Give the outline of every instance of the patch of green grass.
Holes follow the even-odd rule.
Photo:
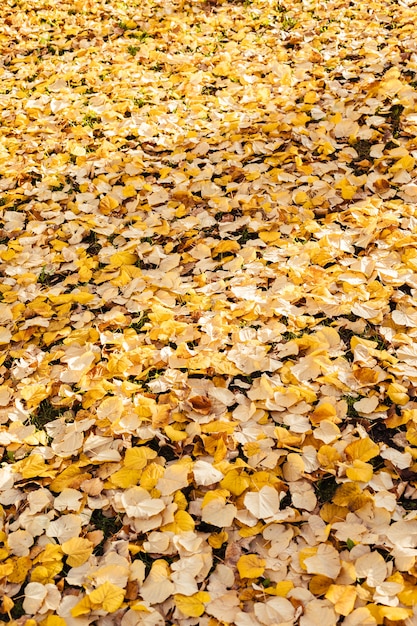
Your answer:
[[[392,129],[392,134],[395,139],[399,136],[401,125],[401,117],[405,107],[401,104],[395,104],[391,106],[387,118],[390,121]]]
[[[348,550],[351,551],[356,544],[355,543],[352,539],[348,538],[346,541],[346,545]]]
[[[99,117],[96,114],[92,113],[88,113],[83,117],[82,124],[84,127],[88,126],[92,128],[101,121]]]
[[[136,332],[141,331],[144,325],[150,321],[148,312],[143,312],[141,316],[132,322],[129,327],[130,328],[134,329]]]
[[[339,485],[338,485],[334,476],[330,475],[319,480],[316,484],[316,494],[318,499],[321,504],[331,501]]]
[[[26,613],[23,607],[23,603],[24,597],[22,596],[14,599],[13,598],[14,605],[10,613],[10,614],[13,619],[13,620],[17,620],[26,614]]]
[[[275,7],[275,10],[279,13],[286,13],[288,10],[282,3],[278,2]]]
[[[136,33],[135,31],[135,33],[131,33],[127,36],[129,36],[129,38],[133,38],[140,41],[141,42],[145,41],[148,38],[153,38],[153,36],[145,32]]]
[[[90,519],[90,526],[94,530],[101,530],[103,533],[103,540],[95,547],[94,554],[98,556],[102,555],[104,551],[104,546],[105,542],[115,537],[122,527],[122,521],[119,515],[112,515],[106,516],[101,509],[95,509]]]
[[[63,408],[58,408],[53,406],[48,399],[44,399],[40,404],[37,410],[36,414],[32,415],[30,419],[31,423],[39,430],[43,430],[44,426],[48,423],[52,421],[61,416],[63,412]]]
[[[361,397],[357,396],[345,395],[341,398],[346,401],[347,405],[347,416],[351,418],[359,418],[359,415],[353,405],[361,399]]]
[[[139,50],[139,48],[135,46],[131,45],[130,44],[127,48],[128,53],[132,56],[136,56],[136,55]]]
[[[244,244],[251,240],[258,239],[259,236],[257,232],[251,231],[245,227],[239,232],[238,230],[238,234],[240,234],[240,237],[236,241],[240,244]]]
[[[286,31],[292,30],[297,24],[297,20],[290,16],[284,15],[282,19],[282,29]]]
[[[46,266],[44,266],[41,271],[41,272],[38,277],[37,282],[42,285],[49,285],[52,274],[46,271]]]
[[[146,105],[146,101],[144,98],[140,97],[137,97],[133,99],[133,104],[139,108],[141,108]]]

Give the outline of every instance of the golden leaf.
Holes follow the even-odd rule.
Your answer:
[[[124,467],[110,476],[108,480],[104,485],[105,489],[117,487],[124,489],[137,485],[140,479],[142,474],[142,470],[134,470]]]
[[[355,511],[365,505],[371,498],[368,492],[363,492],[357,483],[353,483],[344,483],[338,487],[333,498],[333,503],[339,506],[347,506],[351,510]]]
[[[48,615],[46,619],[41,621],[40,624],[42,626],[66,626],[67,623],[65,619],[56,615]]]
[[[237,567],[239,574],[240,578],[258,578],[262,576],[265,570],[266,563],[265,559],[262,558],[255,554],[247,554],[240,557],[237,563]]]
[[[118,268],[127,265],[132,265],[136,262],[138,258],[136,254],[126,251],[124,252],[118,252],[114,254],[110,257],[110,262],[112,267]]]
[[[372,442],[369,437],[364,437],[366,438],[356,440],[350,444],[345,448],[345,452],[348,458],[352,460],[358,460],[366,462],[375,457],[379,455],[380,451],[379,447],[376,443]]]
[[[324,596],[333,603],[336,611],[339,615],[347,616],[351,613],[354,607],[357,595],[357,590],[352,586],[346,585],[331,584]]]
[[[43,457],[39,454],[35,453],[16,463],[12,467],[13,471],[20,473],[24,479],[27,479],[37,477],[47,477],[45,476],[53,477],[56,472],[49,466],[45,462]]]
[[[326,593],[333,582],[333,579],[323,575],[318,574],[312,576],[309,583],[309,589],[312,594],[318,597],[322,596]]]
[[[50,489],[58,494],[67,488],[73,488],[75,489],[79,487],[83,481],[92,478],[90,473],[83,472],[80,468],[75,465],[70,465],[65,469],[53,480],[49,486]]]
[[[369,482],[372,478],[373,474],[373,466],[358,459],[353,460],[353,466],[346,469],[346,474],[349,479],[353,481],[365,482]]]
[[[119,206],[119,202],[113,196],[107,195],[100,200],[99,206],[100,210],[104,215],[108,215],[115,209]]]
[[[13,559],[13,572],[8,575],[8,582],[18,584],[22,584],[26,578],[32,566],[32,562],[29,556],[24,556]]]
[[[63,543],[61,546],[63,553],[67,555],[67,564],[71,567],[78,567],[84,564],[88,559],[92,553],[94,545],[89,540],[81,537],[74,537]]]
[[[205,604],[209,603],[211,598],[209,593],[204,591],[200,591],[190,596],[186,596],[181,594],[175,594],[174,599],[176,606],[185,616],[190,617],[199,617],[203,614],[205,609]]]
[[[176,534],[180,534],[182,532],[189,532],[194,530],[195,526],[195,521],[188,512],[183,510],[178,510],[174,515],[174,521],[171,523],[161,527],[161,531],[166,532],[172,532]]]
[[[123,603],[125,592],[125,590],[109,582],[105,582],[80,601],[80,602],[71,609],[71,613],[74,618],[88,613],[92,610],[101,609],[109,613],[113,613],[119,609]]]
[[[220,482],[220,486],[224,489],[228,490],[232,495],[238,496],[242,494],[250,485],[250,478],[244,472],[240,473],[236,470],[230,470],[226,475]]]

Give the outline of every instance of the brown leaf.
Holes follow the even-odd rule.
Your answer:
[[[190,397],[189,401],[193,408],[196,412],[203,415],[207,415],[211,412],[212,408],[212,404],[209,398],[202,396],[195,396],[191,398]]]
[[[139,585],[137,581],[128,581],[126,588],[125,599],[126,600],[131,601],[137,599],[139,591]]]

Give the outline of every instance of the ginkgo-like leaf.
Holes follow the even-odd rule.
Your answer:
[[[174,585],[170,579],[170,571],[167,562],[164,560],[155,560],[152,566],[149,574],[140,588],[140,592],[143,599],[151,604],[157,604],[166,600],[174,591]]]
[[[176,594],[174,598],[176,606],[182,614],[188,617],[197,617],[201,616],[204,612],[205,608],[205,604],[210,601],[210,594],[204,591],[200,591],[190,596],[186,596],[181,594]]]
[[[63,553],[67,555],[67,564],[72,567],[77,567],[83,564],[91,556],[93,549],[93,544],[87,539],[80,537],[73,537],[61,545]]]
[[[416,12],[412,1],[373,3],[324,3],[215,0],[129,3],[94,0],[50,3],[21,0],[0,4],[2,63],[0,150],[0,508],[0,577],[4,582],[3,619],[19,620],[19,602],[30,621],[45,626],[85,626],[100,621],[128,626],[162,626],[166,620],[258,626],[296,623],[300,626],[357,626],[410,621],[415,600],[416,400],[417,253],[416,238],[417,163],[413,26]]]
[[[335,579],[340,571],[341,565],[339,556],[336,550],[331,545],[325,544],[320,544],[315,555],[306,558],[304,562],[308,573],[319,574],[332,579]]]
[[[247,554],[240,557],[237,563],[237,567],[239,574],[241,578],[259,578],[263,573],[265,569],[266,561],[255,554]]]
[[[272,516],[278,512],[280,506],[278,492],[272,487],[266,485],[256,492],[247,492],[244,498],[244,504],[252,514],[257,518],[262,518],[264,519]]]
[[[109,582],[105,582],[90,593],[71,609],[71,613],[73,617],[78,617],[98,609],[104,610],[109,613],[113,613],[119,609],[123,602],[125,593],[124,590]]]
[[[345,448],[345,452],[348,457],[353,460],[359,460],[365,462],[370,460],[379,454],[379,447],[376,443],[372,442],[370,438],[367,437],[353,442]]]

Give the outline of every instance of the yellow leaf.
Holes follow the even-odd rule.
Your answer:
[[[366,462],[375,457],[379,455],[380,451],[379,447],[376,443],[372,442],[369,437],[365,437],[365,438],[357,440],[348,445],[345,449],[346,454],[349,459],[353,460],[357,459],[361,461]]]
[[[179,534],[182,532],[186,532],[193,531],[195,527],[195,524],[194,520],[189,513],[183,510],[178,510],[174,515],[174,521],[160,528],[162,532],[174,532],[175,534]]]
[[[164,431],[171,441],[176,442],[182,441],[186,439],[188,436],[186,432],[177,429],[170,425],[168,425],[164,427]]]
[[[366,607],[377,620],[378,623],[382,623],[383,619],[386,618],[392,621],[401,621],[405,620],[413,614],[413,611],[409,609],[399,607],[395,607],[375,605],[368,605]]]
[[[408,154],[399,159],[394,165],[389,168],[389,171],[392,173],[398,172],[403,170],[410,171],[414,169],[415,164],[415,160],[412,156]]]
[[[108,613],[112,613],[118,610],[123,603],[125,592],[125,590],[107,581],[92,592],[88,596],[92,609],[102,609]]]
[[[239,250],[240,250],[240,246],[238,242],[234,240],[223,240],[216,246],[215,247],[212,252],[212,256],[215,257],[220,254],[222,254],[226,252],[235,252]]]
[[[307,568],[305,564],[306,559],[316,555],[317,553],[317,547],[305,547],[299,551],[298,556],[299,562],[301,567],[302,567],[306,572]]]
[[[353,460],[353,466],[346,469],[346,474],[349,479],[353,481],[364,482],[368,482],[372,479],[373,473],[373,466],[370,464],[357,459]]]
[[[201,505],[202,509],[203,509],[207,506],[212,502],[218,500],[225,504],[226,500],[230,495],[229,491],[222,489],[215,489],[210,491],[205,494]]]
[[[140,479],[140,486],[150,492],[156,485],[161,477],[164,475],[164,467],[155,463],[152,463],[143,470],[142,475]]]
[[[12,573],[8,577],[8,582],[16,584],[22,584],[26,578],[28,573],[32,566],[32,560],[27,556],[19,557],[15,559],[13,564],[14,568]]]
[[[281,581],[276,583],[275,587],[269,587],[265,589],[265,592],[271,595],[282,597],[286,597],[290,591],[294,588],[294,583],[291,581]]]
[[[314,91],[310,91],[305,94],[303,99],[306,104],[313,104],[317,101],[318,97],[318,94]]]
[[[100,210],[104,215],[108,215],[115,209],[119,206],[119,202],[113,196],[107,195],[100,200],[99,206]]]
[[[13,561],[6,561],[5,563],[1,564],[0,565],[0,579],[8,577],[12,573],[14,568],[14,564]]]
[[[35,453],[16,463],[12,467],[13,471],[20,473],[24,479],[27,479],[37,477],[54,477],[55,471],[45,464],[44,458],[39,454]]]
[[[94,545],[88,539],[80,537],[74,537],[60,545],[63,551],[67,556],[67,564],[71,567],[78,567],[84,564],[88,559],[92,553]]]
[[[324,469],[334,469],[336,462],[340,460],[340,455],[338,451],[332,446],[325,444],[319,448],[317,456],[317,460]]]
[[[339,506],[330,502],[325,502],[321,508],[320,513],[320,517],[327,523],[331,523],[338,522],[346,518],[348,512],[348,508],[343,506]]]
[[[136,262],[138,258],[136,254],[126,251],[124,252],[117,252],[110,257],[110,263],[112,267],[118,268],[127,265],[132,265]]]
[[[224,489],[228,490],[232,495],[238,496],[242,494],[250,485],[250,479],[244,472],[240,473],[236,470],[230,470],[226,475],[220,482],[220,486]]]
[[[60,573],[63,567],[63,552],[61,546],[53,544],[47,544],[42,552],[34,559],[33,564],[40,564],[31,571],[31,582],[37,582],[44,584],[53,583],[55,576]]]
[[[318,574],[311,577],[309,584],[309,589],[312,594],[318,597],[324,595],[332,584],[333,580],[325,575]]]
[[[208,542],[210,546],[214,549],[218,549],[227,541],[229,536],[227,532],[223,530],[223,531],[213,534],[208,538]]]
[[[264,243],[271,244],[275,244],[280,241],[281,237],[281,232],[261,231],[259,233],[259,237]]]
[[[237,567],[239,574],[240,578],[257,578],[263,575],[265,569],[266,561],[262,558],[255,554],[247,554],[240,557],[237,563]]]
[[[30,578],[30,582],[36,582],[40,583],[44,585],[49,584],[54,582],[54,576],[61,571],[63,566],[62,562],[57,562],[54,567],[42,565],[37,566],[31,571]],[[51,569],[53,570],[51,573]]]
[[[3,596],[2,601],[0,607],[0,613],[10,613],[14,606],[14,602],[11,598],[7,596]]]
[[[408,586],[397,594],[398,599],[404,604],[412,607],[417,605],[417,587],[413,586]]]
[[[336,184],[336,188],[340,188],[341,192],[342,198],[348,200],[352,199],[356,192],[357,189],[358,188],[348,183],[350,182],[345,178],[344,178]]]
[[[355,604],[357,593],[356,589],[350,585],[343,585],[331,584],[325,595],[326,599],[330,600],[334,605],[335,611],[340,615],[347,616],[353,609]]]
[[[261,521],[260,520],[253,526],[248,526],[242,525],[239,529],[239,536],[242,537],[249,537],[254,536],[260,534],[265,527],[265,524]]]
[[[88,282],[89,282],[92,277],[93,273],[92,273],[91,269],[90,269],[84,265],[82,265],[79,269],[78,271],[79,281],[83,283]]]
[[[395,404],[402,406],[408,403],[409,397],[407,394],[407,388],[402,385],[398,383],[392,383],[388,385],[387,394],[391,401]]]
[[[63,556],[63,552],[61,546],[54,544],[47,544],[42,552],[34,559],[34,563],[40,563],[45,564],[54,563],[62,560]]]
[[[132,185],[127,185],[123,188],[122,193],[122,194],[124,198],[128,198],[133,197],[137,195],[137,192],[134,186]]]
[[[368,492],[363,492],[357,483],[348,482],[343,484],[338,487],[333,498],[333,503],[340,506],[347,506],[350,510],[354,511],[359,509],[367,503],[371,499]]]
[[[84,596],[71,610],[71,615],[76,618],[77,617],[88,614],[92,610],[92,606],[89,599],[89,596]]]
[[[53,480],[48,488],[54,492],[58,493],[62,492],[66,488],[77,488],[83,481],[91,478],[91,474],[82,472],[80,468],[75,465],[70,465],[64,470]]]
[[[46,619],[41,621],[40,624],[42,626],[66,626],[67,623],[65,619],[56,615],[48,615]]]
[[[294,194],[294,202],[297,204],[303,204],[309,200],[309,198],[308,194],[304,191],[299,191]]]
[[[322,404],[318,405],[312,413],[310,417],[311,422],[315,425],[320,423],[323,420],[327,420],[334,421],[337,416],[336,409],[334,405],[328,402],[323,402]]]
[[[107,480],[104,485],[105,489],[117,487],[124,489],[137,485],[140,479],[142,474],[142,470],[134,470],[124,467],[117,471],[109,477],[108,482]]]
[[[190,596],[186,596],[181,594],[175,594],[174,598],[176,606],[185,616],[190,617],[200,617],[204,613],[205,609],[204,605],[210,601],[210,596],[208,592],[200,591]]]
[[[28,408],[31,409],[38,407],[41,402],[49,396],[50,392],[48,388],[44,385],[37,383],[36,384],[28,385],[22,389],[21,394],[23,398],[26,402]]]

